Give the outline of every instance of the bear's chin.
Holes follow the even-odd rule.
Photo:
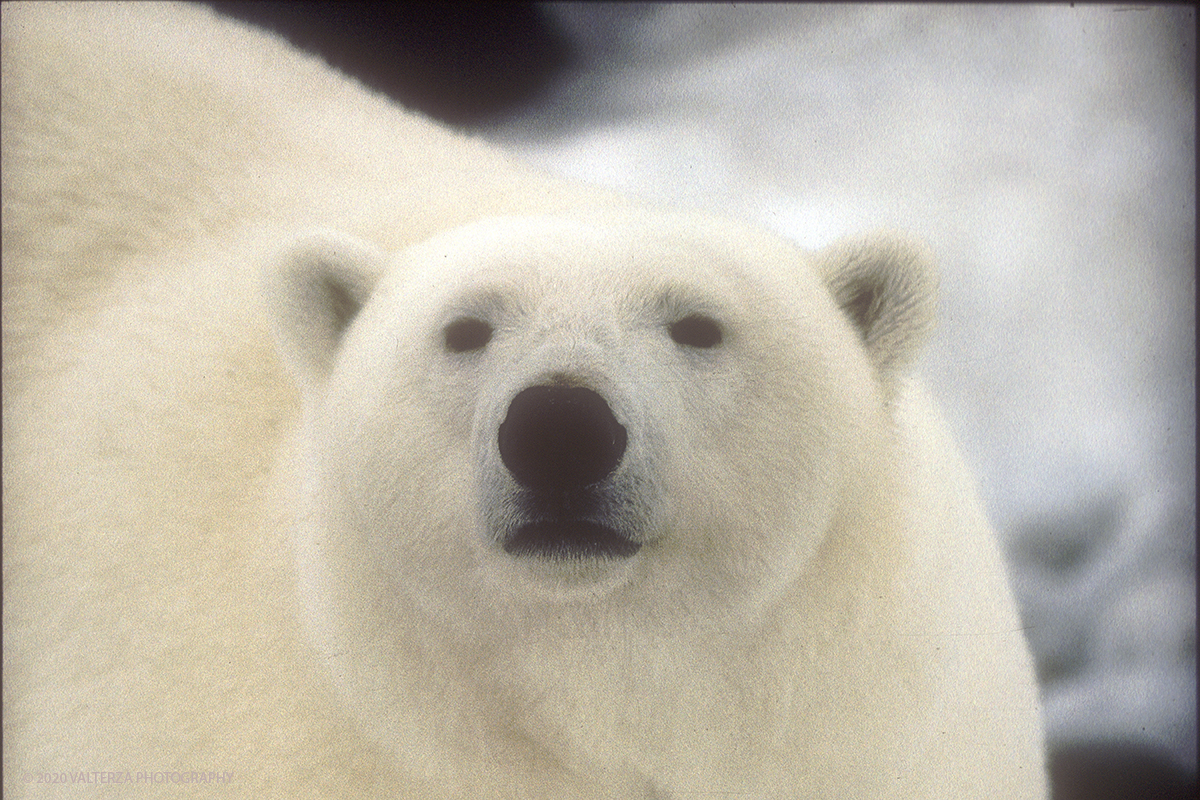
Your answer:
[[[608,526],[584,520],[556,520],[528,523],[517,527],[503,542],[503,550],[513,557],[560,561],[624,559],[634,556],[640,549],[642,544],[622,535]]]

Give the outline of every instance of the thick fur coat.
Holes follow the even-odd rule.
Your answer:
[[[658,211],[527,169],[491,147],[395,107],[267,35],[183,5],[5,5],[3,18],[4,776],[6,796],[61,796],[65,783],[93,783],[99,796],[209,796],[252,797],[472,797],[1043,798],[1037,688],[999,554],[967,473],[908,366],[932,325],[936,280],[926,252],[899,237],[860,238],[815,255],[734,222]]]

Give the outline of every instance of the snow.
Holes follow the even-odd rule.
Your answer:
[[[757,221],[815,248],[845,234],[879,228],[899,228],[923,237],[939,256],[942,273],[940,331],[920,365],[981,481],[987,506],[1012,558],[1013,579],[1039,665],[1050,741],[1119,738],[1161,747],[1196,769],[1195,570],[1195,21],[1192,8],[1127,9],[1115,6],[614,6],[587,4],[546,9],[584,54],[581,64],[542,102],[488,129],[488,135],[549,170],[678,205],[702,207]]]

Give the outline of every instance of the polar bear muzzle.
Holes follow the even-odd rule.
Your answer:
[[[605,399],[598,392],[582,386],[536,385],[523,389],[514,397],[498,430],[497,441],[502,462],[523,491],[522,509],[529,520],[514,527],[505,538],[502,548],[511,555],[555,558],[626,557],[634,555],[642,546],[588,515],[595,493],[603,493],[602,482],[619,467],[627,445],[627,431],[617,420]]]

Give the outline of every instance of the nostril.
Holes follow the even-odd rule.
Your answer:
[[[627,441],[627,430],[618,422],[603,397],[591,389],[568,386],[533,386],[523,390],[514,397],[498,433],[498,442],[501,459],[517,481],[528,488],[550,491],[559,491],[583,487],[599,481],[616,469],[624,453]]]

